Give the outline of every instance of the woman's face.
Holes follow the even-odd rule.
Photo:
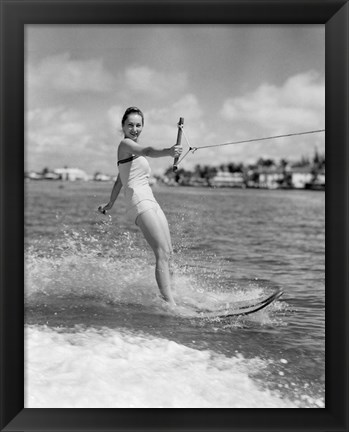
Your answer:
[[[139,136],[143,128],[143,126],[142,117],[138,114],[134,113],[130,113],[132,114],[129,114],[122,127],[125,137],[125,138],[129,138],[136,142],[137,142]]]

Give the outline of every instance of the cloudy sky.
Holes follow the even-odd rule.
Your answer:
[[[52,169],[65,166],[82,168],[91,175],[98,171],[116,174],[116,150],[122,136],[120,122],[123,113],[128,106],[138,106],[145,113],[145,124],[140,143],[157,147],[169,147],[176,142],[178,117],[185,119],[185,134],[191,146],[196,147],[321,129],[325,128],[325,97],[324,84],[325,62],[325,27],[321,25],[96,25],[53,26],[31,25],[26,27],[26,125],[25,148],[27,170],[42,170],[45,166]],[[311,158],[315,149],[324,152],[324,132],[310,135],[204,149],[188,155],[180,166],[191,170],[196,164],[213,165],[229,162],[254,162],[260,157],[295,160],[303,155]],[[159,173],[172,164],[170,158],[150,159],[153,172]],[[184,151],[189,147],[183,137]]]

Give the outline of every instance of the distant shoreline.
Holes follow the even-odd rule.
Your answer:
[[[249,186],[221,186],[202,184],[169,184],[162,181],[155,181],[152,185],[157,185],[166,188],[186,188],[193,189],[197,188],[206,189],[215,189],[226,190],[230,189],[249,190],[268,190],[273,191],[277,190],[288,191],[308,191],[325,192],[325,185],[307,184],[306,187],[301,188],[291,187],[285,187]],[[109,185],[115,182],[111,179],[102,181],[98,180],[66,180],[38,179],[31,179],[25,178],[25,184],[39,184],[43,183],[48,184],[56,184],[60,188],[64,188],[65,185],[101,185]]]

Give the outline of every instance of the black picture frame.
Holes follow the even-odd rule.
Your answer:
[[[343,0],[288,0],[268,1],[262,0],[154,1],[74,0],[68,1],[1,0],[1,265],[1,431],[145,431],[201,431],[205,430],[220,431],[281,431],[285,430],[348,431],[348,426],[348,243],[348,101],[349,3]],[[160,410],[94,409],[24,409],[24,347],[23,343],[24,315],[24,267],[23,250],[24,228],[24,107],[24,28],[26,24],[98,24],[326,24],[326,77],[326,305],[326,407],[321,409],[224,409],[199,410],[191,409]]]

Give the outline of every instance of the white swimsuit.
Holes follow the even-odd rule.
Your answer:
[[[156,200],[149,184],[149,179],[151,172],[150,166],[146,158],[142,156],[132,156],[129,158],[118,161],[119,173],[124,189],[124,193],[127,205],[126,211],[128,216],[136,223],[137,217],[141,214],[151,209],[159,209],[159,205]]]

